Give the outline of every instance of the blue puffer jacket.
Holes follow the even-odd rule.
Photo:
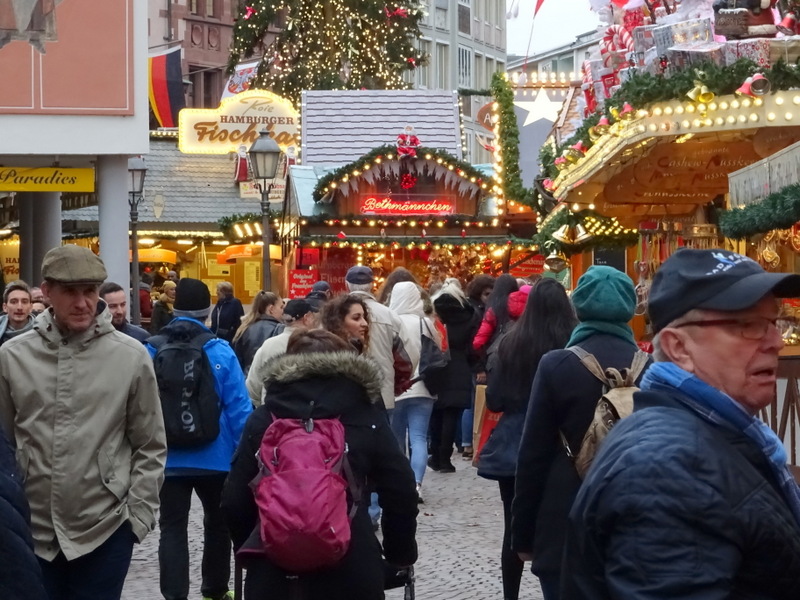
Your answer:
[[[705,421],[682,402],[678,390],[671,392],[638,392],[634,397],[635,413],[618,424],[606,438],[577,497],[570,514],[562,582],[562,598],[646,600],[683,598],[710,600],[737,599],[795,600],[800,592],[800,530],[760,449],[741,433]]]
[[[38,562],[34,553],[30,527],[30,511],[16,463],[13,450],[2,428],[0,428],[0,598],[7,600],[45,600],[47,596],[42,583],[42,576]]]
[[[252,405],[248,396],[243,373],[235,354],[230,346],[226,341],[217,338],[209,340],[203,348],[215,374],[215,388],[222,404],[222,413],[220,419],[220,434],[214,442],[198,448],[186,449],[169,448],[166,465],[166,476],[181,474],[181,470],[198,469],[228,472],[230,467],[230,461],[237,446],[246,421],[252,410]],[[196,319],[177,317],[161,330],[161,334],[167,334],[172,326],[185,327],[187,323],[196,327],[198,331],[211,332]],[[155,355],[156,349],[148,343],[147,348],[153,358]]]

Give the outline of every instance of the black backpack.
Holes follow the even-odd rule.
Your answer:
[[[158,335],[150,338],[148,342],[155,348],[154,367],[158,385],[168,446],[175,448],[193,448],[213,442],[220,433],[221,402],[215,388],[215,381],[212,368],[203,348],[208,341],[217,337],[211,333],[181,322],[169,325]]]

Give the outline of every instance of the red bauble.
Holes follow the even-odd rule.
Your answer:
[[[417,182],[417,177],[414,176],[408,173],[402,175],[400,184],[402,188],[407,190],[415,187]]]

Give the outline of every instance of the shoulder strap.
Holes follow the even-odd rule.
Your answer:
[[[609,381],[602,367],[594,356],[578,346],[572,346],[566,349],[576,355],[587,370],[605,385],[609,386]]]
[[[628,372],[627,384],[631,386],[634,386],[637,380],[647,364],[649,358],[648,354],[640,350],[638,350],[635,354]]]
[[[191,338],[190,342],[192,346],[202,351],[208,341],[216,338],[216,336],[209,332],[201,332]]]

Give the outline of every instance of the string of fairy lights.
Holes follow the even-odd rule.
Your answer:
[[[399,0],[393,2],[330,0],[319,2],[312,0],[243,0],[234,28],[233,41],[227,72],[232,73],[240,62],[257,54],[262,54],[253,87],[269,89],[299,105],[301,91],[305,89],[403,89],[409,86],[402,77],[404,72],[425,64],[429,58],[414,46],[414,41],[420,37],[419,22],[424,16],[424,10],[417,1]]]

